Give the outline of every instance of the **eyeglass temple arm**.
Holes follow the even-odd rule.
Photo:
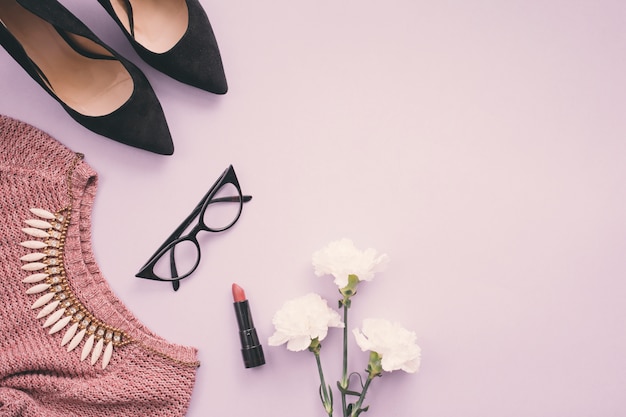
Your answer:
[[[178,291],[180,287],[180,280],[174,278],[178,278],[177,267],[176,269],[175,255],[174,253],[175,249],[175,245],[170,252],[170,267],[171,277],[175,279],[172,280],[172,286],[174,291]]]
[[[218,202],[236,202],[240,201],[238,196],[232,196],[230,197],[222,197],[210,200],[209,203],[210,204]],[[252,196],[248,195],[242,195],[243,200],[244,204],[245,202],[249,202],[252,198]],[[200,209],[202,206],[202,204],[198,204],[200,205],[195,209]]]

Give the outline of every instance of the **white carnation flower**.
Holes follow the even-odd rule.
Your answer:
[[[384,270],[389,262],[389,258],[387,254],[383,254],[379,255],[375,249],[369,248],[364,251],[358,250],[350,239],[345,238],[338,241],[332,242],[322,249],[314,253],[312,259],[316,275],[321,276],[330,274],[334,276],[334,282],[340,289],[347,286],[349,281],[349,275],[356,275],[359,281],[371,281],[376,273]]]
[[[272,322],[277,330],[268,340],[269,345],[278,346],[287,343],[287,349],[291,351],[301,351],[307,349],[310,345],[312,340],[316,339],[322,341],[327,335],[329,327],[343,328],[344,325],[339,314],[328,306],[327,301],[321,298],[318,294],[311,293],[286,302],[283,306],[274,316]]]
[[[383,370],[389,372],[400,369],[408,373],[414,373],[419,369],[421,357],[421,349],[416,343],[416,334],[404,328],[399,324],[390,322],[382,319],[364,319],[361,333],[358,329],[354,329],[353,333],[360,348],[364,351],[372,351],[377,353],[382,359],[381,363]]]

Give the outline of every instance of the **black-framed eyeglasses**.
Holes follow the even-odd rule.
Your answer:
[[[251,200],[253,196],[243,195],[234,169],[231,164],[213,185],[187,218],[183,222],[166,240],[150,258],[136,275],[136,277],[160,281],[172,282],[173,289],[177,291],[181,285],[179,281],[191,275],[199,265],[201,257],[201,249],[197,237],[199,231],[220,232],[225,231],[234,225],[240,217],[244,203]],[[195,225],[185,234],[195,220]]]

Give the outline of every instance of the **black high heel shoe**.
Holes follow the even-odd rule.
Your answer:
[[[205,12],[198,0],[98,0],[120,27],[139,56],[147,63],[156,69],[179,81],[216,94],[225,94],[228,88],[220,53],[211,25]]]
[[[40,86],[62,105],[66,112],[75,120],[89,130],[119,142],[159,154],[170,155],[175,151],[162,108],[148,80],[136,66],[117,54],[100,40],[77,18],[55,0],[0,0],[0,42],[7,51]]]

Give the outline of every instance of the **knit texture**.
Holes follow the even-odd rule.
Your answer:
[[[97,175],[82,158],[45,133],[25,123],[0,115],[0,273],[0,385],[0,417],[113,416],[183,416],[188,408],[198,366],[196,349],[172,344],[154,334],[139,322],[114,295],[100,272],[91,249],[91,214],[97,186]],[[54,292],[52,288],[37,294],[26,293],[34,284],[21,282],[32,273],[21,268],[26,264],[22,257],[36,252],[19,244],[34,239],[24,232],[25,221],[37,217],[30,211],[34,208],[56,213],[66,209],[70,216],[65,229],[62,263],[67,290],[73,301],[108,329],[118,329],[124,336],[124,343],[114,347],[110,361],[104,370],[100,361],[92,365],[89,358],[81,361],[81,356],[87,337],[71,352],[61,342],[67,330],[75,320],[73,316],[65,328],[53,334],[43,324],[49,316],[37,319],[40,308],[31,309],[32,304],[43,294]],[[71,316],[67,311],[63,317]]]

